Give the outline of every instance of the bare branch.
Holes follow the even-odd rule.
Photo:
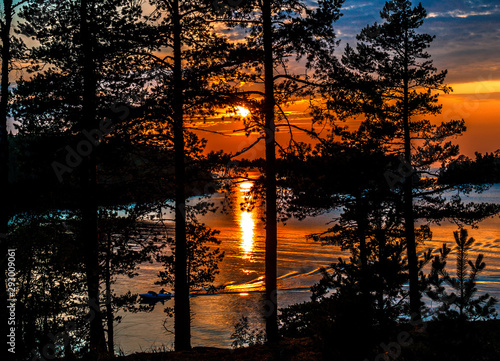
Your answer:
[[[266,138],[261,136],[253,143],[247,147],[231,156],[230,159],[232,159],[244,153],[252,148],[262,140]]]

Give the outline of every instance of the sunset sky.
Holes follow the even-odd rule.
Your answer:
[[[448,69],[447,83],[455,90],[452,94],[440,96],[443,107],[442,120],[463,118],[466,122],[468,130],[458,141],[464,154],[471,156],[475,151],[490,152],[500,148],[500,2],[496,0],[449,0],[435,1],[425,0],[421,2],[429,15],[420,31],[437,36],[429,50],[435,65],[439,70]],[[380,0],[365,1],[353,0],[346,0],[343,9],[344,16],[340,19],[337,28],[340,32],[339,37],[343,43],[355,44],[355,36],[364,26],[380,20],[379,13],[386,1]]]
[[[423,0],[422,4],[429,14],[420,31],[437,36],[429,50],[437,70],[448,70],[447,82],[455,91],[450,95],[441,95],[440,100],[443,105],[443,113],[435,118],[436,122],[453,119],[465,119],[468,131],[458,139],[463,154],[473,156],[475,151],[490,152],[500,149],[500,2],[496,0],[447,0],[437,1]],[[342,8],[343,15],[336,25],[337,35],[341,42],[338,54],[340,56],[346,44],[356,45],[356,36],[364,26],[380,21],[379,13],[386,0],[346,0]],[[201,131],[199,135],[209,139],[207,150],[223,150],[235,153],[252,143],[257,137],[246,138],[243,132],[233,133],[233,129],[241,128],[242,124],[235,124],[234,120],[227,119],[221,123],[219,119],[204,126],[209,130],[223,131],[227,136],[220,136]],[[294,121],[299,122],[301,126],[309,127],[310,123],[303,111],[307,104],[303,103],[292,106]],[[264,146],[260,145],[244,156],[251,159],[263,155]],[[308,140],[302,135],[296,133],[295,137],[301,140]],[[288,137],[283,134],[277,138],[283,141]],[[309,0],[312,5],[316,2]]]
[[[475,151],[483,152],[491,152],[500,148],[500,13],[500,5],[498,0],[451,0],[435,1],[425,0],[421,2],[427,11],[428,17],[419,31],[437,36],[429,50],[437,70],[448,69],[447,83],[455,90],[452,94],[440,96],[440,100],[443,105],[443,113],[435,118],[436,122],[453,119],[465,119],[468,129],[465,135],[458,139],[463,154],[473,156]],[[339,56],[346,43],[355,46],[356,41],[355,37],[364,26],[380,21],[379,13],[385,2],[384,0],[346,0],[342,9],[343,16],[336,25],[338,37],[341,41]],[[229,138],[205,134],[209,140],[208,149],[212,150],[224,148],[228,151],[234,152],[252,143],[254,138],[247,139],[243,134]],[[257,156],[264,149],[262,145],[247,155],[248,159]],[[231,134],[231,124],[226,123],[215,128],[225,130],[227,134]],[[296,114],[303,126],[307,124],[306,118]],[[298,110],[304,106],[294,106],[293,109]]]

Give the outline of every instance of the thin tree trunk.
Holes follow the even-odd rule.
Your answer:
[[[32,350],[36,349],[36,339],[35,332],[36,328],[35,323],[35,317],[31,317],[30,312],[31,314],[31,309],[28,307],[26,307],[26,312],[22,314],[27,316],[24,323],[25,341],[26,348],[25,349],[26,355]],[[28,293],[32,286],[31,283],[31,272],[29,272],[27,282],[26,280],[25,292]],[[30,261],[33,259],[30,257]]]
[[[8,104],[9,88],[9,68],[11,61],[11,50],[10,33],[12,21],[12,0],[4,0],[3,4],[5,16],[4,21],[4,26],[1,30],[2,52],[1,51],[2,62],[0,112],[0,189],[2,193],[2,200],[0,204],[0,279],[1,287],[0,291],[1,295],[0,307],[1,313],[0,321],[1,325],[0,330],[2,335],[8,335],[9,327],[7,321],[7,303],[9,298],[6,285],[6,278],[8,243],[7,237],[8,229],[10,197],[9,186],[9,152],[7,130]],[[8,352],[6,345],[3,345],[3,359],[9,359],[14,355]]]
[[[413,205],[412,184],[411,177],[407,177],[404,186],[404,207],[405,229],[405,233],[407,245],[407,252],[409,268],[409,281],[410,303],[410,310],[413,316],[419,318],[420,316],[420,294],[418,280],[418,261],[416,252],[415,231],[414,224]]]
[[[385,277],[386,267],[386,250],[385,252],[386,244],[386,236],[384,232],[381,228],[381,225],[379,225],[379,229],[376,230],[376,238],[378,245],[378,257],[380,273],[381,283]],[[384,307],[384,292],[381,286],[377,291],[377,298],[379,306],[380,315],[384,314],[383,313]],[[380,322],[383,323],[385,319],[380,319]]]
[[[271,7],[271,0],[264,0],[262,9],[264,39],[265,99],[264,109],[265,119],[266,145],[265,155],[266,154],[265,182],[266,190],[266,243],[265,266],[266,333],[268,342],[278,342],[277,305],[277,242],[276,173],[275,134],[274,111],[275,102],[274,95],[273,62],[273,35]]]
[[[364,296],[369,296],[368,285],[368,275],[367,271],[368,263],[368,253],[366,241],[366,235],[367,227],[366,214],[364,211],[364,205],[362,201],[362,196],[360,191],[356,195],[356,208],[358,228],[358,237],[360,244],[360,252],[361,274],[361,278],[360,285],[361,291]]]
[[[106,309],[107,331],[108,337],[107,341],[108,345],[108,352],[110,357],[114,357],[114,326],[113,321],[114,319],[112,306],[111,301],[111,254],[112,250],[111,243],[111,234],[108,234],[106,254],[105,276],[106,294]]]
[[[90,351],[92,356],[97,357],[106,352],[106,347],[102,319],[102,315],[99,304],[99,269],[98,248],[99,244],[98,225],[98,211],[96,189],[97,178],[96,173],[96,156],[94,149],[89,156],[84,158],[81,168],[82,198],[82,232],[85,252],[84,256],[86,271],[90,312]],[[82,0],[80,6],[83,78],[83,100],[81,126],[82,132],[86,127],[88,130],[97,128],[96,110],[97,104],[96,94],[97,90],[97,83],[95,71],[95,62],[93,55],[92,35],[88,21],[91,17],[89,13],[93,5],[92,1]]]
[[[460,287],[459,312],[460,319],[463,320],[464,298],[465,291],[464,286],[466,274],[466,269],[467,261],[465,253],[465,245],[467,236],[462,236],[464,234],[460,233],[458,240],[460,241],[457,256],[456,269],[457,277],[459,281]]]
[[[173,37],[174,43],[173,47],[174,59],[173,82],[173,115],[174,147],[175,169],[175,273],[174,290],[175,294],[174,303],[175,350],[187,350],[191,348],[190,319],[190,311],[189,288],[187,276],[187,249],[186,226],[186,216],[185,211],[186,205],[185,188],[185,165],[184,156],[185,148],[183,118],[183,108],[184,100],[183,96],[182,71],[182,62],[181,51],[182,41],[181,37],[182,31],[178,0],[173,0],[172,5]]]
[[[416,251],[415,231],[414,224],[413,201],[413,188],[412,184],[413,174],[413,170],[406,175],[403,186],[404,200],[404,209],[405,233],[409,270],[410,311],[413,317],[420,318],[421,314],[420,309],[420,296],[418,280],[418,261]],[[412,168],[411,143],[411,138],[409,122],[409,91],[408,68],[408,35],[405,34],[404,84],[403,115],[405,162]]]

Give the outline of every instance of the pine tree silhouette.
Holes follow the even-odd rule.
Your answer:
[[[483,254],[479,254],[474,263],[469,258],[468,253],[471,249],[475,241],[473,237],[468,238],[468,231],[463,228],[454,232],[457,253],[456,258],[456,277],[450,276],[446,270],[446,260],[451,251],[445,243],[433,260],[428,293],[427,294],[433,301],[437,301],[441,304],[438,310],[438,318],[446,318],[457,319],[467,321],[472,320],[493,318],[497,314],[494,307],[497,301],[487,293],[477,296],[477,277],[486,267]],[[452,290],[450,294],[445,285],[450,285]]]

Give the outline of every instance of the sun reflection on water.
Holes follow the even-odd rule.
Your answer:
[[[243,253],[242,259],[251,260],[254,247],[254,231],[256,222],[255,217],[253,210],[239,209],[238,207],[239,211],[239,224],[241,235],[241,246]],[[249,193],[253,186],[253,182],[244,182],[239,185],[240,189],[239,198],[239,203],[242,203],[246,201]]]

